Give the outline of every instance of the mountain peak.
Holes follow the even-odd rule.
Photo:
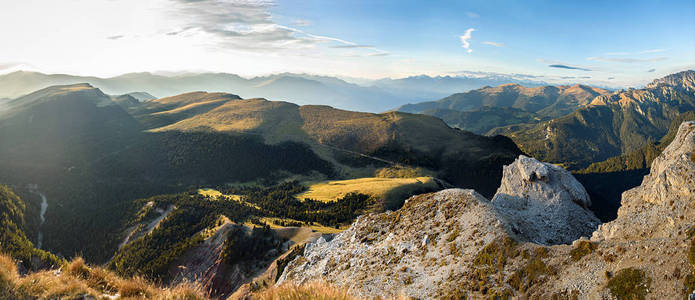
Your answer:
[[[660,86],[668,86],[679,87],[688,91],[695,91],[695,71],[691,70],[687,70],[676,73],[665,76],[665,77],[654,80],[654,81],[646,86],[648,88],[656,88]]]

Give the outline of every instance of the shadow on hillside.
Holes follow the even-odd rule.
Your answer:
[[[578,181],[583,185],[591,197],[592,203],[591,209],[602,222],[608,222],[614,220],[617,216],[617,212],[621,204],[621,194],[625,191],[640,185],[644,176],[649,173],[649,169],[639,169],[635,170],[601,173],[573,174]]]

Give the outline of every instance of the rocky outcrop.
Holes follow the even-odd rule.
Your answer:
[[[399,211],[360,216],[349,229],[335,236],[332,240],[320,239],[315,243],[307,245],[304,256],[299,257],[290,263],[277,283],[292,281],[301,283],[323,278],[332,283],[349,288],[352,293],[361,297],[380,295],[393,298],[402,294],[422,299],[434,298],[442,287],[450,281],[449,276],[471,261],[480,246],[506,236],[507,228],[489,201],[472,190],[450,189],[435,193],[411,197]]]
[[[565,170],[521,155],[515,162],[504,168],[502,185],[491,202],[472,190],[451,189],[413,197],[398,211],[362,216],[347,230],[335,236],[332,240],[322,239],[306,247],[304,255],[291,262],[280,278],[279,283],[286,281],[305,282],[322,278],[338,285],[349,287],[354,294],[364,297],[379,295],[388,297],[404,295],[423,299],[442,296],[442,292],[452,286],[466,286],[472,279],[467,275],[477,272],[480,253],[484,248],[507,243],[502,241],[530,241],[542,244],[569,243],[582,236],[589,236],[600,222],[586,207],[590,205],[589,197],[583,187]]]
[[[599,230],[595,232],[592,239],[601,240],[614,238],[621,239],[669,238],[687,230],[695,218],[686,214],[690,210],[695,196],[695,122],[691,121],[682,123],[673,141],[652,164],[650,172],[643,180],[641,185],[624,193],[618,213],[618,217],[615,221],[602,225]]]
[[[568,244],[582,236],[590,236],[600,222],[588,208],[591,204],[590,198],[583,186],[567,171],[555,165],[544,163],[532,158],[521,155],[515,162],[504,167],[501,185],[492,200],[493,205],[505,216],[507,221],[519,236],[526,240],[545,245],[560,244]]]
[[[557,167],[524,157],[505,167],[502,185],[491,202],[472,191],[454,189],[411,197],[399,211],[361,216],[349,229],[331,239],[322,239],[306,248],[305,253],[290,263],[281,277],[280,282],[292,281],[300,283],[320,279],[349,289],[351,293],[362,297],[401,296],[429,299],[493,298],[497,296],[525,299],[594,299],[633,298],[675,299],[683,298],[695,289],[695,262],[688,260],[688,253],[695,253],[695,122],[684,122],[674,140],[652,165],[651,173],[645,177],[642,185],[624,193],[617,220],[599,226],[590,239],[580,238],[569,244],[543,246],[538,243],[569,241],[574,237],[586,236],[598,222],[586,208],[590,203],[585,191],[568,173]]]

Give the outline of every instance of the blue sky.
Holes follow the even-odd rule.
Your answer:
[[[0,6],[0,34],[6,42],[0,51],[0,72],[21,68],[52,72],[107,76],[140,71],[218,71],[250,76],[281,72],[298,72],[368,78],[401,77],[420,74],[449,75],[468,71],[525,74],[553,83],[580,82],[612,86],[641,85],[656,77],[682,70],[695,68],[695,1],[401,1],[175,0],[71,0],[67,1],[28,0],[3,2]]]

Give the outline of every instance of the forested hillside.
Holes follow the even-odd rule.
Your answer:
[[[502,166],[515,158],[520,152],[509,139],[502,137],[489,138],[450,128],[437,118],[400,113],[374,114],[345,111],[323,106],[303,106],[260,99],[243,100],[231,94],[201,92],[143,102],[129,101],[122,103],[87,84],[51,87],[10,101],[0,115],[0,139],[7,142],[0,144],[0,181],[18,185],[35,184],[48,201],[43,246],[55,253],[68,258],[80,253],[90,262],[106,262],[123,238],[123,219],[133,200],[163,194],[183,192],[195,187],[216,186],[228,183],[255,182],[271,185],[297,176],[314,179],[372,177],[378,169],[393,165],[408,165],[424,168],[453,185],[475,188],[484,193],[492,193],[497,188]],[[285,216],[332,226],[355,217],[346,211],[336,220],[315,215],[310,218],[301,215]],[[277,199],[267,205],[280,205]],[[266,211],[262,216],[276,215]]]
[[[11,190],[8,186],[0,185],[0,225],[0,250],[3,254],[10,255],[15,259],[19,260],[21,265],[28,270],[37,270],[43,268],[59,266],[64,261],[49,252],[34,248],[34,243],[28,238],[24,230],[26,223],[26,205],[24,201]]]

